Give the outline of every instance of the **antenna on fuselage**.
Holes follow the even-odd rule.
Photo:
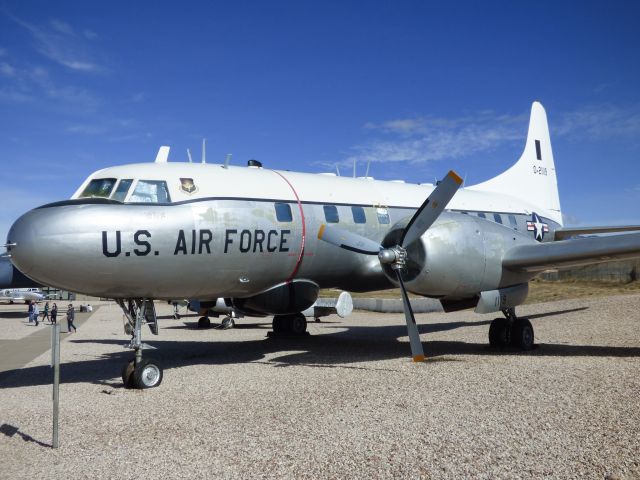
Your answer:
[[[202,145],[202,162],[200,163],[205,164],[206,162],[206,138],[203,138]]]
[[[192,163],[192,158],[191,153],[189,148],[187,148],[187,151],[189,163]]]
[[[158,151],[155,161],[155,163],[167,163],[169,154],[170,148],[169,146],[161,146]]]
[[[368,178],[369,174],[369,170],[371,161],[370,160],[367,162],[367,166],[365,175],[365,179]]]
[[[223,167],[224,168],[226,169],[230,163],[232,158],[232,154],[230,153],[225,156],[225,161]]]
[[[337,176],[341,176],[338,164],[336,164],[336,168]]]

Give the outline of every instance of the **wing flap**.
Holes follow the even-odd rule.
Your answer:
[[[625,225],[623,226],[603,226],[567,228],[560,228],[555,230],[554,235],[554,240],[559,240],[566,239],[573,236],[580,235],[590,235],[606,233],[614,233],[630,231],[640,231],[640,225]]]
[[[561,269],[596,263],[629,258],[640,257],[640,233],[582,238],[545,243],[517,246],[507,252],[503,259],[503,267],[513,271],[539,272],[552,268]]]

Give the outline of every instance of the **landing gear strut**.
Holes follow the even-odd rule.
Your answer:
[[[153,301],[148,299],[131,299],[126,302],[120,299],[116,301],[121,307],[127,320],[124,330],[132,336],[131,341],[127,347],[134,350],[135,357],[125,364],[122,370],[122,378],[125,388],[134,388],[143,389],[155,387],[161,384],[163,374],[162,368],[156,360],[142,357],[142,349],[149,346],[141,342],[141,332],[142,324],[146,322],[153,334],[158,335],[157,319]]]
[[[275,334],[285,334],[299,336],[307,334],[307,321],[305,316],[301,313],[286,315],[278,315],[274,316],[272,324],[273,332]]]
[[[492,347],[501,348],[511,346],[524,350],[532,350],[534,343],[534,333],[533,328],[530,322],[527,318],[518,318],[515,313],[515,308],[503,309],[502,311],[506,318],[496,318],[491,323],[489,331],[489,342]]]

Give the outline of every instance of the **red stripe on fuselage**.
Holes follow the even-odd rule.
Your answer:
[[[286,281],[287,283],[292,281],[297,273],[300,267],[302,260],[304,256],[304,252],[306,240],[306,226],[303,208],[301,202],[297,193],[295,189],[289,180],[283,175],[277,171],[271,170],[271,171],[279,176],[288,184],[292,191],[296,199],[298,206],[301,218],[302,226],[302,236],[300,252],[294,268],[290,276]]]

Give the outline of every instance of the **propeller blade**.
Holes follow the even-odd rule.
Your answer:
[[[322,240],[350,251],[370,255],[377,255],[382,248],[379,243],[354,233],[342,229],[338,227],[330,226],[323,224],[320,228],[318,234],[318,239]]]
[[[450,171],[440,183],[439,183],[431,194],[416,212],[405,229],[400,242],[401,246],[405,247],[421,237],[424,233],[435,221],[455,194],[463,181],[454,171]]]
[[[395,269],[396,274],[402,295],[404,307],[404,312],[406,321],[412,356],[414,362],[421,362],[425,360],[424,352],[415,320],[412,308],[405,288],[400,269]]]

